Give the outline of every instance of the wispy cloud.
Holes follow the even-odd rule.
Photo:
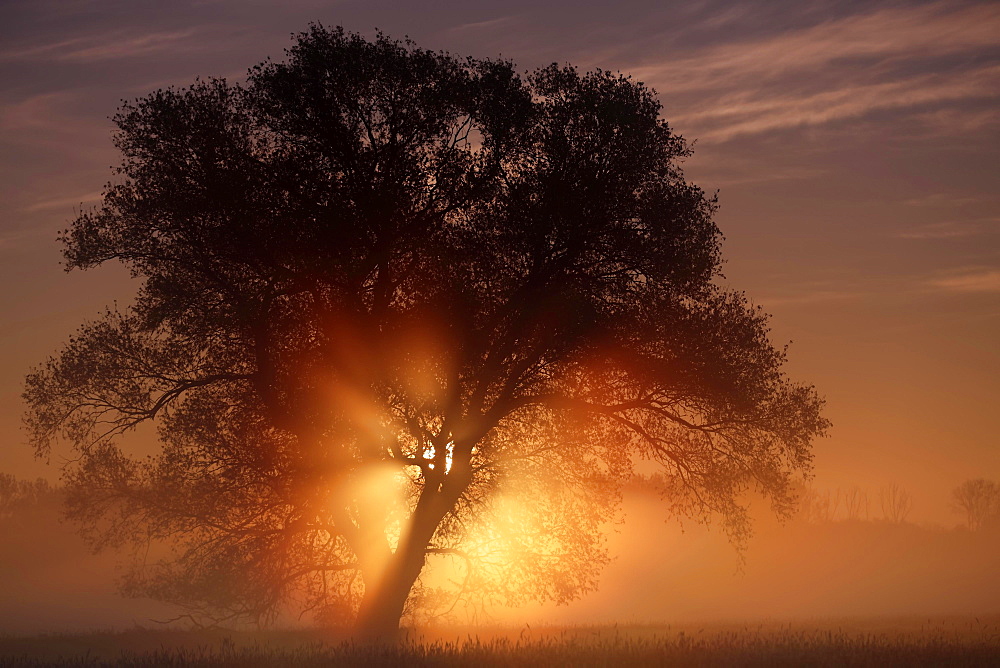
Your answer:
[[[799,276],[786,272],[775,272],[767,276],[765,285],[753,293],[753,301],[766,309],[774,307],[793,307],[818,305],[852,301],[872,292],[875,286],[857,280],[843,277],[838,273],[836,277],[816,278],[809,280],[804,280]]]
[[[949,74],[932,74],[889,82],[846,86],[813,94],[781,94],[744,100],[723,101],[714,108],[701,110],[696,114],[674,118],[677,124],[691,124],[696,122],[714,127],[708,133],[713,139],[724,140],[740,135],[751,134],[789,127],[813,126],[844,119],[856,118],[877,111],[909,107],[922,104],[948,102],[997,96],[990,86],[1000,79],[1000,65],[967,72],[959,77]]]
[[[72,100],[72,95],[63,91],[35,95],[11,104],[0,106],[0,128],[6,133],[12,134],[32,130],[49,125],[52,118]]]
[[[931,287],[955,292],[972,293],[1000,293],[1000,269],[981,269],[979,270],[967,271],[953,276],[933,279],[928,282]]]
[[[851,300],[858,297],[857,293],[848,291],[828,289],[818,289],[820,290],[807,291],[791,294],[765,296],[758,301],[766,308],[780,306],[806,306],[825,303]]]
[[[516,18],[512,16],[500,17],[492,19],[469,23],[462,24],[449,29],[452,32],[459,32],[481,30],[491,30],[499,28],[509,24]]]
[[[812,165],[793,165],[781,167],[771,166],[767,169],[760,169],[758,164],[737,155],[725,155],[719,156],[709,153],[698,156],[697,171],[697,182],[710,189],[740,185],[768,183],[778,181],[799,181],[816,179],[829,173],[829,169]]]
[[[992,105],[990,108],[977,110],[966,108],[942,108],[925,111],[914,114],[914,118],[923,126],[933,128],[947,128],[953,133],[972,134],[995,129],[1000,125],[1000,114]]]
[[[38,46],[27,47],[0,52],[0,61],[31,60],[47,60],[59,62],[71,62],[88,63],[111,59],[130,58],[153,55],[174,49],[200,32],[195,28],[178,31],[154,32],[141,35],[130,36],[118,31],[106,34],[71,39]]]
[[[15,230],[0,230],[0,251],[17,251],[23,248],[24,242],[26,240],[36,239],[44,236],[51,235],[51,230],[39,228],[24,228]]]
[[[71,197],[62,197],[42,200],[24,207],[23,211],[29,213],[46,210],[63,208],[78,207],[95,202],[101,199],[103,193],[96,191]]]
[[[100,138],[101,142],[106,142],[108,127],[107,120],[77,113],[84,100],[82,92],[65,90],[31,96],[5,105],[0,105],[0,131],[5,142],[24,143],[61,144],[70,135],[78,144],[83,137]]]
[[[983,218],[976,220],[954,220],[922,224],[897,232],[893,236],[904,239],[925,240],[936,240],[952,238],[960,238],[981,235],[999,231],[996,224],[1000,219],[994,218]]]
[[[812,70],[840,62],[938,56],[998,45],[997,27],[1000,22],[1000,4],[975,5],[951,11],[952,3],[942,2],[923,6],[885,10],[828,21],[812,27],[754,41],[729,43],[666,65],[658,65],[632,72],[639,78],[647,78],[668,85],[672,90],[680,88],[714,88],[721,83],[731,83],[734,77],[752,75],[772,77],[785,73]]]
[[[953,221],[934,223],[922,225],[908,230],[902,231],[894,235],[899,238],[908,239],[939,239],[963,237],[974,235],[980,232],[977,227],[964,223]]]
[[[903,204],[916,207],[935,207],[952,208],[972,204],[980,203],[984,201],[983,197],[979,195],[971,195],[941,192],[935,192],[918,197],[905,200]]]
[[[698,100],[672,121],[697,128],[699,136],[720,140],[782,128],[822,124],[884,110],[1000,97],[1000,69],[995,58],[965,58],[1000,46],[1000,4],[992,3],[955,8],[951,3],[937,3],[916,7],[888,9],[827,22],[765,38],[706,48],[683,59],[632,69],[633,75],[668,94],[689,93]],[[992,122],[994,114],[977,110],[976,125]],[[943,69],[941,63],[959,53],[961,63]]]
[[[190,77],[183,75],[179,75],[169,78],[162,78],[150,80],[143,80],[139,83],[129,86],[128,90],[140,96],[143,96],[154,90],[173,87],[178,88],[182,88],[189,87],[192,82]],[[234,69],[218,74],[212,74],[213,78],[223,79],[232,84],[240,84],[245,83],[248,73],[247,69],[242,68],[240,69]]]

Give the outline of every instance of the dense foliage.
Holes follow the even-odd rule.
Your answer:
[[[134,571],[130,586],[210,615],[264,618],[290,604],[329,620],[354,619],[377,633],[396,626],[402,612],[477,596],[511,602],[527,599],[569,600],[595,585],[606,556],[601,535],[634,464],[658,466],[672,512],[717,515],[737,541],[747,534],[744,492],[754,487],[769,496],[779,512],[788,507],[788,476],[809,466],[809,442],[827,428],[814,389],[789,382],[781,369],[785,354],[768,341],[766,317],[740,294],[717,288],[720,235],[712,219],[714,201],[684,179],[678,163],[690,150],[659,116],[660,105],[650,90],[625,76],[552,65],[522,78],[506,61],[466,59],[317,26],[299,36],[285,63],[267,62],[251,70],[243,87],[216,80],[156,92],[122,108],[115,120],[124,160],[99,209],[81,214],[63,236],[68,267],[85,269],[111,260],[124,262],[143,283],[134,305],[86,324],[59,354],[27,377],[31,438],[41,454],[61,435],[77,450],[68,472],[73,513],[99,542],[169,541],[174,552]],[[158,423],[161,451],[152,458],[128,456],[121,437],[143,422]]]

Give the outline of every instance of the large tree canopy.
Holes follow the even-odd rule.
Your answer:
[[[292,605],[328,620],[357,618],[368,631],[384,632],[452,584],[454,596],[568,601],[594,586],[606,556],[601,534],[635,465],[658,466],[670,512],[718,516],[737,541],[746,535],[745,492],[755,488],[786,509],[789,476],[808,467],[810,441],[827,428],[814,389],[791,383],[781,370],[785,353],[768,342],[766,317],[742,295],[718,288],[720,235],[712,219],[714,200],[684,179],[678,163],[690,150],[667,126],[653,92],[628,77],[553,65],[522,77],[506,61],[461,59],[379,36],[375,39],[316,26],[298,37],[285,62],[264,62],[239,87],[218,79],[157,92],[123,107],[115,119],[124,160],[99,209],[79,215],[62,237],[69,268],[86,268],[116,259],[142,281],[135,303],[86,324],[62,351],[26,379],[27,426],[40,455],[62,437],[77,451],[66,475],[72,491],[71,512],[100,544],[166,540],[172,550],[162,559],[137,565],[129,587],[219,618],[234,615],[262,619]],[[158,424],[161,449],[152,457],[129,456],[122,437],[145,421]]]

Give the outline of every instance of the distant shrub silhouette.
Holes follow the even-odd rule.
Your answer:
[[[884,520],[892,523],[899,524],[905,522],[912,509],[912,497],[910,493],[900,487],[896,483],[880,489],[880,501]]]
[[[956,511],[964,514],[968,528],[973,531],[978,530],[984,526],[1000,522],[1000,486],[995,482],[984,479],[971,479],[964,482],[953,490],[952,494],[953,502],[952,507]]]
[[[46,480],[39,478],[34,481],[18,480],[14,475],[7,473],[0,473],[0,518],[8,518],[17,511],[25,507],[37,504],[41,498],[50,493],[52,489]]]

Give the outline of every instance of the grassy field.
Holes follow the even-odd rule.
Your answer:
[[[454,630],[412,635],[395,646],[368,646],[314,631],[277,631],[254,633],[223,631],[136,630],[72,635],[48,635],[24,638],[0,637],[0,666],[329,666],[545,666],[702,665],[877,666],[947,665],[1000,666],[1000,615],[985,617],[918,618],[865,620],[852,619],[773,624],[646,625],[545,628]]]

